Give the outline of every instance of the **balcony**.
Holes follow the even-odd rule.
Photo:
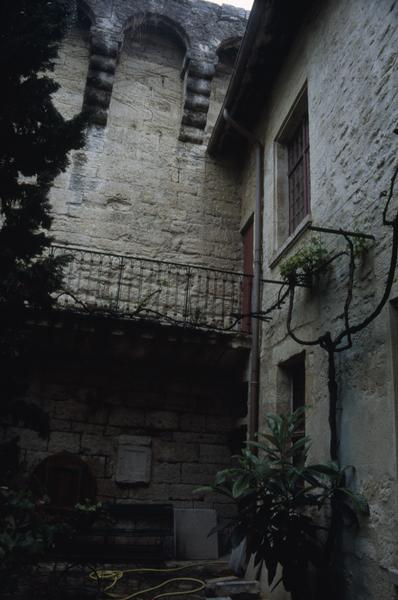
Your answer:
[[[252,276],[240,273],[124,255],[105,253],[68,246],[54,245],[51,249],[51,256],[67,255],[69,261],[64,270],[64,286],[57,295],[57,308],[100,315],[105,315],[126,319],[153,321],[197,329],[241,333],[248,332],[245,324],[241,325],[242,315],[250,304]]]

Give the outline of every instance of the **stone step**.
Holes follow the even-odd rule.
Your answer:
[[[218,578],[214,580],[208,580],[206,584],[205,593],[208,600],[211,599],[218,598],[217,599],[230,597],[233,600],[259,600],[261,592],[259,582],[255,580],[250,581],[237,578],[227,577],[229,578]]]

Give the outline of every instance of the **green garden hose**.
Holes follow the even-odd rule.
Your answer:
[[[162,588],[174,582],[185,582],[195,584],[195,587],[189,590],[165,592],[152,596],[150,600],[155,600],[166,597],[184,595],[189,595],[197,593],[203,590],[205,586],[205,581],[201,579],[192,577],[175,577],[167,579],[159,584],[132,593],[127,595],[119,595],[111,591],[126,574],[135,573],[175,573],[191,567],[210,565],[211,564],[216,564],[214,561],[211,562],[192,563],[178,567],[158,569],[154,568],[137,568],[122,570],[104,570],[92,571],[89,575],[90,579],[96,581],[104,581],[109,580],[109,584],[104,589],[105,594],[109,597],[118,600],[130,600],[137,597]],[[217,564],[220,564],[218,560]]]

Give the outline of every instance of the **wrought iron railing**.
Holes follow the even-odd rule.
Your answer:
[[[200,328],[237,331],[245,331],[245,327],[241,325],[242,307],[248,304],[248,297],[251,293],[252,276],[234,272],[123,255],[105,253],[68,246],[55,245],[50,249],[53,256],[66,255],[69,260],[64,270],[64,287],[57,295],[57,303],[59,307],[90,312],[99,312],[132,319],[148,319]]]

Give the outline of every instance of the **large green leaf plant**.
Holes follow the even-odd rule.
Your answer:
[[[351,468],[341,468],[335,463],[306,465],[310,443],[309,437],[303,434],[304,416],[303,410],[299,409],[290,415],[267,415],[267,433],[259,435],[257,442],[249,442],[237,458],[237,466],[218,472],[212,485],[200,488],[200,492],[219,493],[234,501],[237,506],[236,516],[229,524],[232,544],[235,548],[246,538],[248,558],[254,557],[254,564],[259,570],[264,564],[267,570],[269,585],[275,587],[282,581],[286,590],[291,592],[293,600],[320,599],[317,581],[323,580],[322,598],[331,597],[334,580],[333,567],[336,551],[336,539],[344,524],[348,525],[359,524],[359,515],[368,513],[368,506],[364,497],[346,487],[347,475]],[[278,565],[282,576],[275,582]]]

